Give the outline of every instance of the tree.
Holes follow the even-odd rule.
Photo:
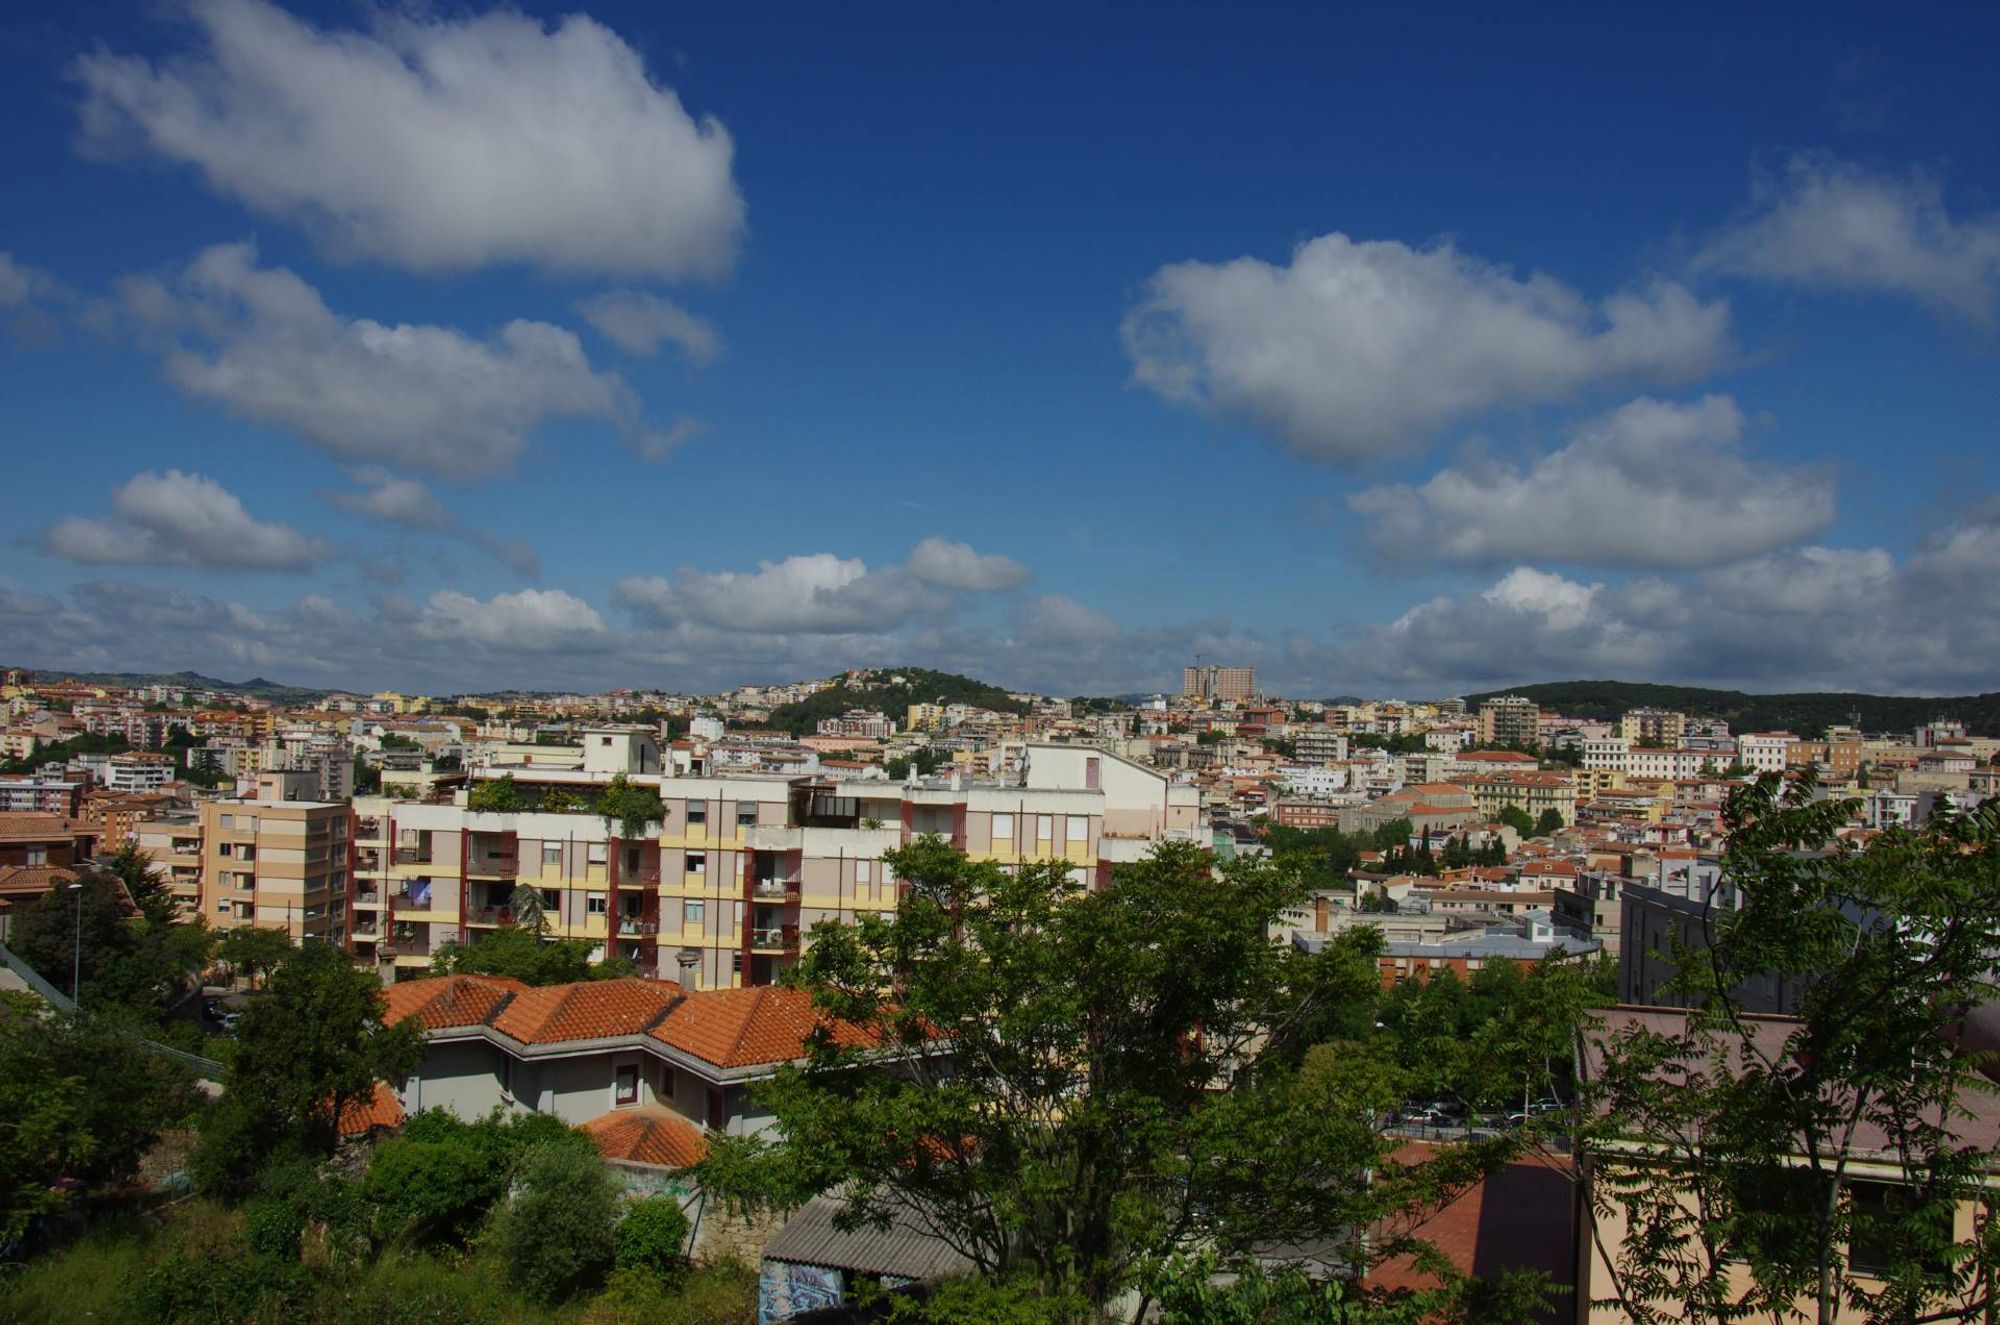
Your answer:
[[[510,773],[499,778],[477,783],[468,794],[467,809],[477,812],[513,813],[523,809],[523,798],[513,778]]]
[[[1775,773],[1733,792],[1724,815],[1731,840],[1724,871],[1742,898],[1738,909],[1714,913],[1704,945],[1676,947],[1678,997],[1692,1008],[1681,1030],[1604,1032],[1585,1116],[1598,1118],[1584,1138],[1593,1151],[1630,1156],[1624,1165],[1594,1165],[1590,1213],[1628,1227],[1615,1268],[1621,1308],[1634,1321],[1771,1319],[1988,1320],[2000,1269],[1986,1186],[1990,1156],[1955,1136],[1970,1092],[1992,1093],[1974,1037],[1962,1033],[1969,1009],[1992,1008],[1994,935],[2000,931],[2000,804],[1936,818],[1921,832],[1885,831],[1860,851],[1836,844],[1855,803],[1819,799],[1810,775],[1787,787]],[[1797,1024],[1756,1022],[1744,1014],[1744,994],[1776,979],[1796,988]],[[1868,1172],[1888,1186],[1856,1186],[1863,1148]],[[1855,1272],[1861,1246],[1878,1263],[1872,1276]]]
[[[510,894],[508,904],[517,925],[522,929],[538,937],[547,926],[541,891],[530,883],[517,884]]]
[[[568,788],[556,787],[544,791],[539,809],[549,813],[586,813],[591,811],[591,804],[588,798],[579,792]]]
[[[608,829],[614,828],[621,837],[631,839],[643,836],[649,824],[662,821],[666,815],[658,788],[629,783],[624,773],[613,775],[598,799],[598,812],[605,819]]]
[[[1517,805],[1509,804],[1502,807],[1495,817],[1497,822],[1515,829],[1524,839],[1535,836],[1535,822],[1524,809]]]
[[[598,1276],[612,1261],[619,1200],[618,1188],[602,1159],[592,1151],[574,1146],[542,1146],[523,1156],[516,1192],[499,1217],[495,1235],[512,1282],[523,1291],[544,1304],[560,1303]]]
[[[1532,835],[1538,837],[1551,835],[1560,831],[1566,824],[1560,812],[1551,806],[1543,810],[1535,822]]]
[[[283,928],[240,925],[225,932],[217,946],[217,958],[244,975],[254,989],[259,973],[264,974],[268,983],[269,974],[295,950],[290,934]]]
[[[518,926],[501,926],[471,946],[446,941],[433,953],[431,967],[434,974],[478,974],[511,977],[536,986],[572,982],[589,978],[589,945],[581,940],[542,941],[534,931]]]
[[[163,1129],[190,1116],[198,1098],[188,1073],[170,1060],[150,1052],[122,1030],[90,1018],[73,1024],[54,1017],[36,1000],[26,995],[0,992],[0,1247],[18,1245],[35,1217],[57,1209],[68,1197],[70,1182],[89,1188],[125,1181],[136,1171],[139,1159]]]
[[[178,912],[165,875],[155,867],[151,856],[129,841],[120,847],[103,866],[104,870],[123,884],[133,903],[144,918],[152,924],[168,924],[178,919]]]
[[[1082,1301],[1094,1313],[1174,1256],[1200,1248],[1241,1266],[1259,1245],[1378,1229],[1361,1258],[1413,1248],[1414,1215],[1497,1159],[1498,1149],[1448,1147],[1428,1164],[1394,1165],[1376,1121],[1402,1097],[1402,1072],[1364,1042],[1321,1043],[1334,1028],[1367,1023],[1377,982],[1366,935],[1314,957],[1266,938],[1269,926],[1302,895],[1294,873],[1248,857],[1220,867],[1196,847],[1166,843],[1094,892],[1072,883],[1062,862],[1022,866],[1014,875],[927,838],[888,856],[909,890],[895,919],[818,925],[797,972],[827,1021],[813,1037],[808,1065],[783,1068],[760,1098],[779,1125],[763,1137],[717,1137],[699,1171],[704,1188],[728,1197],[788,1204],[838,1189],[845,1222],[860,1223],[901,1211],[960,1251],[990,1280],[1024,1277],[1053,1302]],[[894,1066],[881,1065],[883,1046],[899,1050]]]
[[[641,1271],[669,1283],[680,1276],[686,1268],[688,1243],[693,1227],[677,1201],[669,1197],[653,1197],[630,1204],[614,1230],[614,1261],[617,1268]]]
[[[349,1107],[372,1096],[378,1081],[405,1078],[422,1056],[422,1030],[414,1020],[385,1026],[382,990],[373,973],[354,967],[341,950],[317,943],[293,951],[280,962],[267,980],[267,994],[245,1010],[229,1055],[223,1097],[204,1125],[194,1168],[203,1186],[225,1190],[239,1189],[273,1157],[289,1150],[311,1157],[331,1155],[338,1138],[338,1118]]]

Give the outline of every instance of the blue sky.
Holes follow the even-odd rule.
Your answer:
[[[1522,24],[1487,8],[1368,14],[1305,6],[875,7],[386,8],[206,0],[192,5],[74,4],[0,26],[8,204],[0,219],[0,388],[14,520],[0,554],[0,655],[34,667],[175,668],[357,687],[713,686],[906,660],[1069,693],[1165,687],[1192,656],[1255,663],[1286,694],[1426,695],[1567,676],[1948,693],[1994,688],[2000,668],[2000,480],[1989,461],[2000,394],[2000,93],[1982,62],[2000,27],[1990,10],[1679,12],[1613,23],[1596,7]]]

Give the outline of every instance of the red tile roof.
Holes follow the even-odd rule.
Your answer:
[[[523,1043],[545,1043],[567,1040],[595,1039],[648,1031],[683,994],[680,984],[670,981],[626,978],[533,988],[517,993],[490,1023],[501,1032]]]
[[[340,1136],[345,1137],[364,1136],[375,1130],[398,1127],[405,1121],[405,1112],[395,1091],[385,1082],[377,1082],[372,1099],[352,1104],[343,1110],[339,1122]]]
[[[706,1156],[707,1142],[702,1130],[684,1119],[663,1113],[628,1109],[604,1114],[583,1124],[583,1129],[590,1134],[604,1159],[679,1168],[694,1164]]]
[[[523,981],[505,977],[458,975],[397,983],[385,989],[386,1021],[392,1025],[414,1015],[429,1029],[484,1024],[513,994],[530,988]]]
[[[822,1019],[805,992],[772,986],[741,989],[701,991],[688,995],[651,1033],[652,1037],[710,1063],[726,1068],[790,1061],[805,1056],[805,1039]],[[837,1028],[836,1040],[843,1045],[860,1046],[871,1042],[857,1027]]]

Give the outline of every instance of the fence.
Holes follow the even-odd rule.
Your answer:
[[[29,988],[63,1015],[74,1018],[78,1012],[76,1004],[4,945],[0,945],[0,963],[23,980]],[[226,1068],[222,1063],[167,1046],[143,1037],[133,1036],[144,1047],[156,1054],[180,1063],[194,1072],[201,1079],[217,1083],[223,1080]]]

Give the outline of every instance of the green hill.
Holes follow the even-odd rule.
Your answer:
[[[1837,724],[1855,724],[1865,731],[1910,731],[1938,717],[1962,721],[1973,735],[2000,736],[2000,692],[1954,697],[1882,696],[1849,692],[1811,692],[1755,694],[1740,691],[1609,680],[1583,680],[1526,685],[1465,696],[1469,710],[1481,700],[1510,693],[1533,699],[1549,710],[1576,717],[1612,718],[1633,707],[1660,707],[1728,721],[1732,731],[1787,730],[1806,735]]]
[[[292,686],[257,677],[241,682],[229,682],[191,671],[183,671],[169,674],[149,673],[85,672],[36,669],[34,674],[38,680],[55,683],[116,686],[129,689],[157,685],[196,690],[204,690],[258,697],[282,703],[314,702],[332,692],[327,690]]]
[[[861,672],[798,703],[780,706],[772,711],[771,725],[796,735],[812,734],[821,718],[839,717],[850,709],[879,710],[899,725],[904,721],[909,706],[916,703],[959,704],[1011,713],[1026,713],[1028,706],[998,687],[966,676],[917,668],[885,668]]]

